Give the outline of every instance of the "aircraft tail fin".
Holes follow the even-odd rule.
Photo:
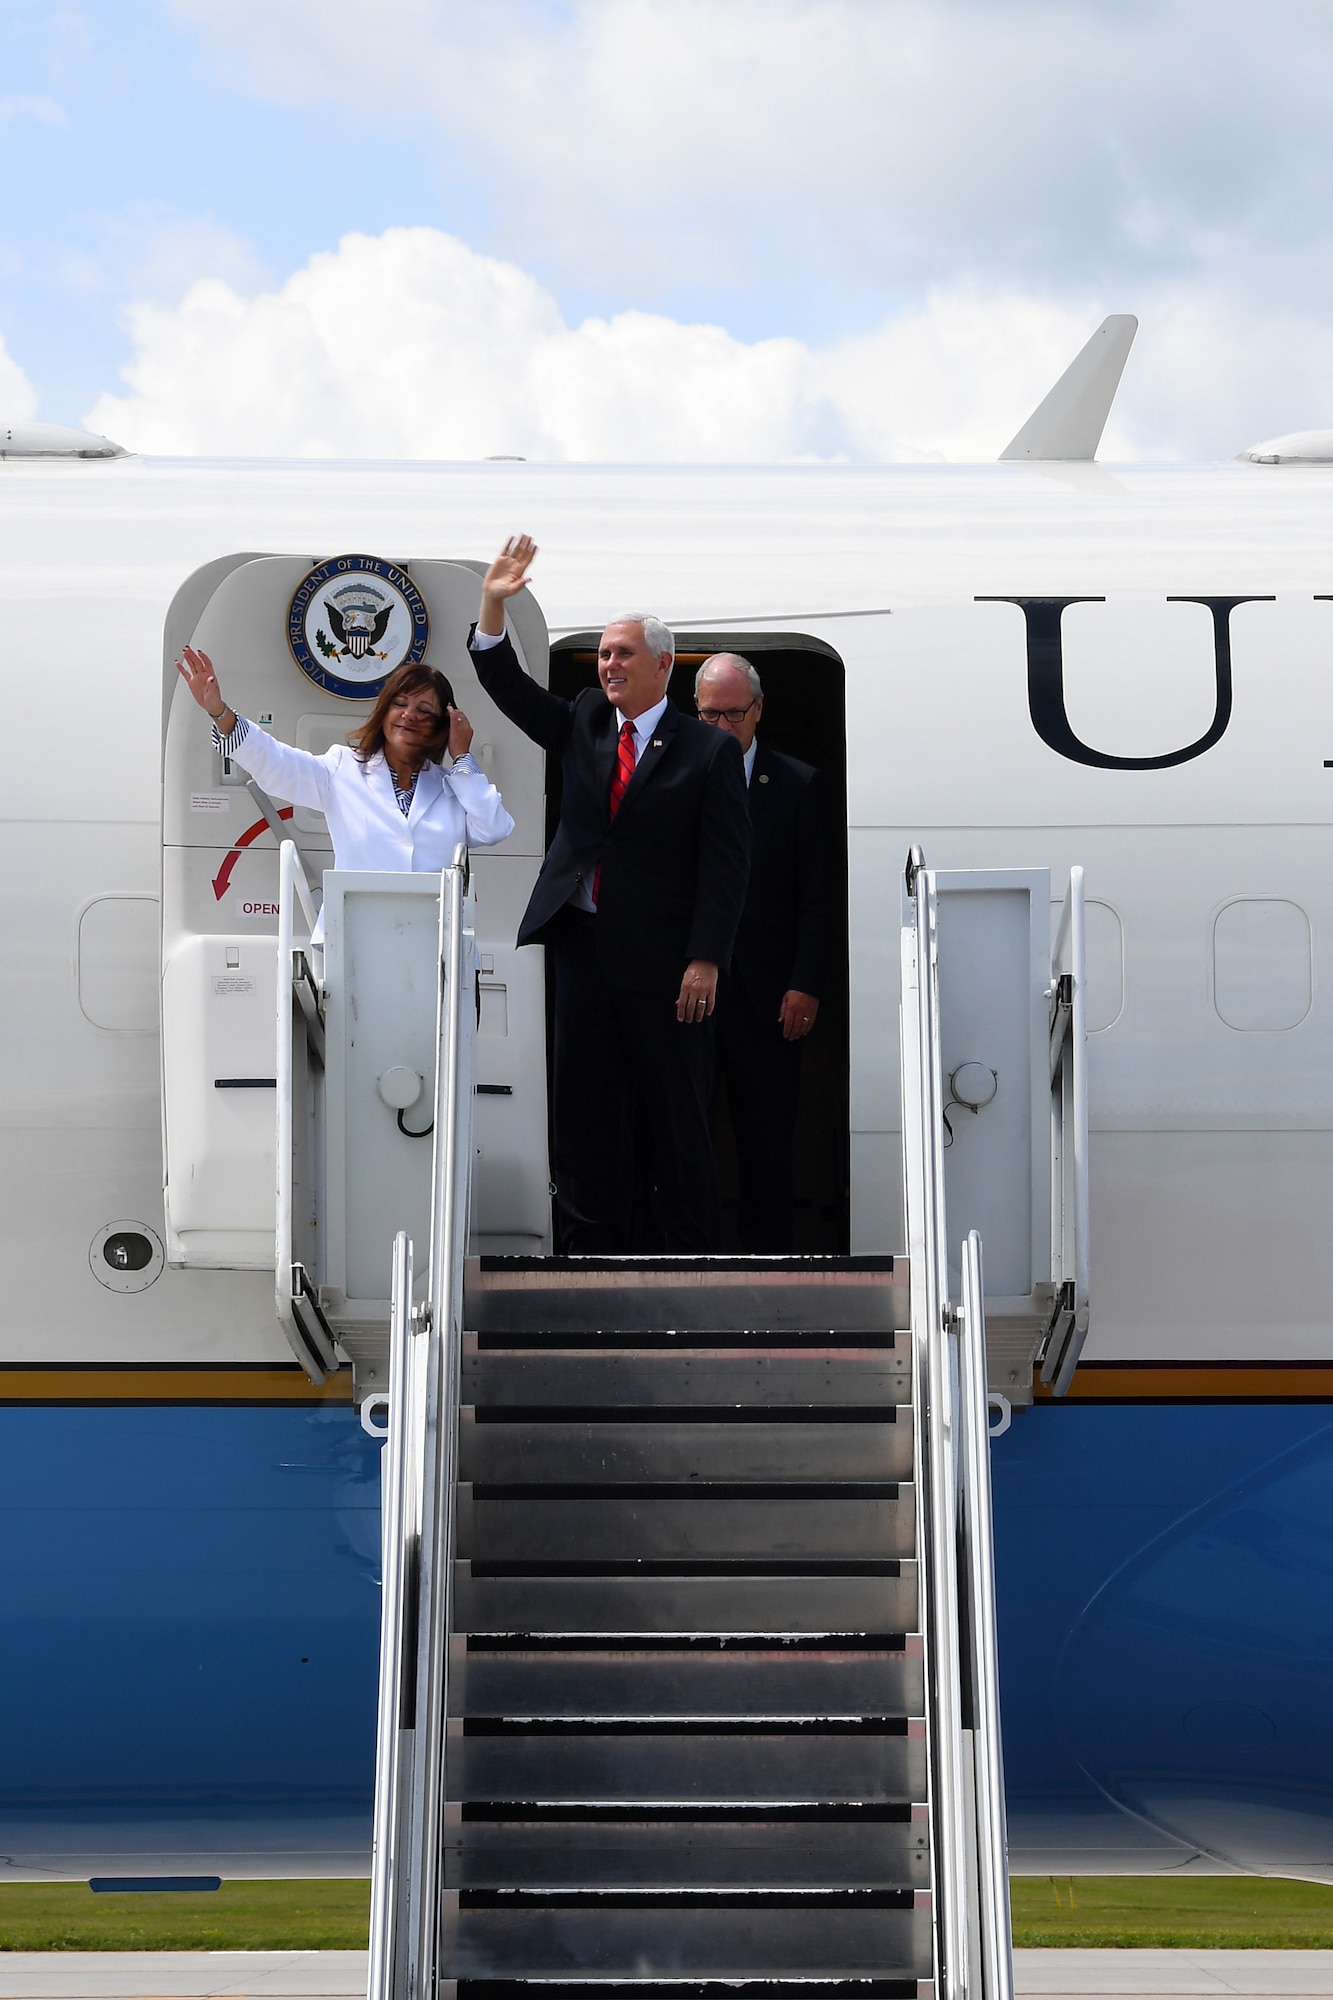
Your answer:
[[[1116,314],[1107,317],[998,458],[1003,462],[1039,460],[1093,461],[1139,324],[1132,314]]]

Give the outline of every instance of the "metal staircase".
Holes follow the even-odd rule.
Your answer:
[[[981,1250],[974,1231],[961,1246],[959,1300],[949,1300],[934,882],[917,860],[909,870],[902,916],[902,1064],[909,1259],[658,1261],[463,1260],[468,1138],[454,1107],[471,1099],[460,900],[444,948],[429,1288],[414,1306],[411,1245],[395,1244],[384,1484],[384,1610],[370,1972],[370,2000],[539,1994],[673,1996],[835,1994],[1012,2000],[995,1642]]]
[[[523,1272],[481,1271],[469,1291],[461,1411],[441,1970],[489,1993],[498,1980],[877,1980],[876,1992],[912,1992],[931,1968],[925,1742],[908,1344],[892,1325],[902,1290],[889,1268],[840,1266],[832,1288],[815,1272],[741,1269],[608,1271],[543,1273],[537,1294],[512,1284]],[[662,1310],[663,1282],[698,1276],[691,1326]]]

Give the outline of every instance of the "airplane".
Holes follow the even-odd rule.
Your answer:
[[[1206,467],[1094,462],[1136,322],[1110,318],[995,465],[624,466],[212,461],[142,457],[86,433],[27,423],[0,433],[6,652],[3,1098],[7,1301],[0,1338],[0,1620],[11,1737],[0,1794],[1,1879],[365,1874],[369,1852],[379,1608],[379,1449],[357,1416],[375,1361],[353,1338],[318,1356],[319,1299],[275,1313],[271,1036],[281,837],[316,884],[330,851],[319,817],[260,797],[216,750],[173,670],[183,643],[208,646],[228,694],[276,735],[321,750],[354,729],[391,648],[428,642],[477,726],[477,752],[518,823],[504,847],[473,857],[480,1004],[473,1251],[542,1258],[550,1253],[544,967],[513,939],[549,828],[542,759],[488,704],[465,653],[486,557],[520,526],[543,550],[513,623],[529,669],[568,693],[587,681],[601,623],[630,604],[656,609],[678,637],[674,698],[688,707],[696,662],[722,645],[752,658],[765,681],[768,740],[822,767],[846,837],[833,882],[845,962],[808,1051],[797,1186],[802,1252],[872,1259],[904,1250],[897,963],[904,859],[1021,879],[1043,939],[1080,869],[1085,893],[1088,1253],[1086,1342],[1057,1384],[1018,1337],[992,1352],[991,1391],[1011,1419],[991,1443],[1010,1862],[1016,1872],[1260,1871],[1332,1880],[1333,1243],[1333,981],[1333,432],[1298,433]],[[952,1121],[960,1157],[988,1115],[962,1091]],[[962,1054],[1006,1084],[982,1044]]]

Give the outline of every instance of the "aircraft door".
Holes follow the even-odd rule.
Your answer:
[[[764,693],[759,742],[818,770],[827,824],[823,898],[828,917],[827,960],[816,1029],[802,1045],[793,1162],[793,1250],[798,1254],[845,1255],[850,1247],[849,1030],[847,902],[846,681],[842,659],[826,641],[800,632],[677,629],[676,658],[667,693],[681,713],[693,715],[696,671],[710,654],[735,650],[751,661],[760,674]],[[743,1249],[740,1221],[741,1162],[728,1075],[720,1064],[715,1100],[714,1141],[722,1198],[724,1252],[734,1254]],[[588,631],[561,638],[552,650],[550,686],[568,698],[597,683],[596,652],[599,633]],[[661,1247],[653,1226],[645,1134],[641,1131],[632,1242],[635,1250],[652,1253]],[[552,836],[559,816],[559,768],[547,772],[547,833]]]
[[[1088,1324],[1087,1126],[1081,869],[1076,868],[1052,953],[1049,870],[934,871],[947,1242],[953,1258],[970,1230],[979,1230],[985,1247],[986,1321],[991,1386],[1013,1400],[1028,1401],[1033,1360],[1043,1360],[1043,1379],[1064,1392]],[[951,1265],[951,1295],[961,1294],[961,1273]]]
[[[287,635],[293,595],[322,557],[304,553],[219,559],[182,585],[168,617],[164,648],[163,839],[163,1093],[169,1255],[173,1264],[272,1270],[274,1259],[276,984],[279,835],[294,839],[316,896],[333,848],[320,814],[266,798],[214,749],[208,725],[173,669],[185,642],[209,652],[227,699],[253,722],[287,743],[320,754],[365,720],[372,698],[344,698],[299,668]],[[467,651],[467,634],[480,602],[479,576],[466,565],[434,559],[396,564],[419,593],[430,617],[426,658],[447,674],[475,730],[474,755],[504,795],[517,829],[499,850],[474,854],[482,1014],[478,1044],[473,1230],[474,1249],[539,1253],[549,1246],[550,1217],[546,1149],[544,994],[539,952],[516,953],[513,937],[541,861],[542,754],[499,718],[477,684]],[[539,607],[528,597],[517,606],[513,625],[529,671],[546,678],[546,634]]]
[[[1050,983],[1048,870],[936,872],[941,1067],[945,1114],[945,1167],[947,1239],[952,1257],[970,1229],[981,1231],[986,1256],[987,1318],[1008,1308],[1011,1316],[1049,1276],[1049,1145],[1046,1138],[1048,1080],[1043,1073],[1047,1040],[1045,990]],[[960,1295],[961,1275],[951,1270],[952,1296]]]

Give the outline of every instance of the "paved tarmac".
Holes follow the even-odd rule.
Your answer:
[[[366,1954],[358,1951],[220,1952],[207,1953],[0,1953],[0,2000],[358,2000],[365,1994]],[[1333,1994],[1333,1951],[1155,1950],[1023,1950],[1015,1952],[1016,1989],[1024,2000],[1174,2000],[1174,1996],[1242,1996],[1242,2000],[1308,2000]]]
[[[251,2000],[338,2000],[365,1995],[367,1955],[364,1951],[260,1951],[174,1952],[0,1952],[0,2000],[213,2000]]]
[[[1259,2000],[1298,2000],[1333,1994],[1333,1951],[1303,1951],[1151,1949],[1093,1950],[1061,1949],[1022,1949],[1014,1951],[1016,1993],[1034,2000],[1081,2000],[1081,1996],[1096,1996],[1102,2000],[1169,2000],[1169,1996],[1239,1995]]]

